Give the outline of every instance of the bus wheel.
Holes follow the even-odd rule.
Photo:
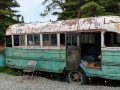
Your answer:
[[[87,78],[84,72],[81,68],[77,68],[79,69],[68,71],[66,74],[66,81],[70,83],[76,84],[85,85],[87,81]]]

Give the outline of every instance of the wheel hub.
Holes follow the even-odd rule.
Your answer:
[[[74,80],[76,80],[80,79],[80,75],[76,73],[74,75],[73,73]]]
[[[74,70],[71,74],[71,81],[74,83],[80,83],[81,81],[81,74],[79,72],[75,71]]]

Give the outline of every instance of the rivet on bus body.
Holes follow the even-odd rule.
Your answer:
[[[106,79],[105,82],[106,83],[107,83]]]
[[[51,76],[52,78],[52,75]]]
[[[51,74],[51,78],[52,80],[52,76]]]

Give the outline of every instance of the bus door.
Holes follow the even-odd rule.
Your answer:
[[[81,55],[80,40],[80,33],[76,33],[70,32],[72,33],[66,33],[65,37],[66,35],[66,70],[70,70],[77,69],[80,63]]]

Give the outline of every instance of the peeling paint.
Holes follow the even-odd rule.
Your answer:
[[[71,32],[77,31],[81,32],[85,31],[89,31],[88,32],[93,30],[94,31],[103,30],[116,32],[120,33],[120,17],[118,16],[102,16],[100,17],[84,18],[73,20],[64,20],[60,21],[44,22],[29,23],[25,24],[25,23],[20,24],[16,24],[9,26],[7,30],[6,31],[6,35],[19,34],[23,34],[27,33],[29,34],[34,33],[32,34],[37,33],[47,33],[62,32],[66,32],[73,31]]]

